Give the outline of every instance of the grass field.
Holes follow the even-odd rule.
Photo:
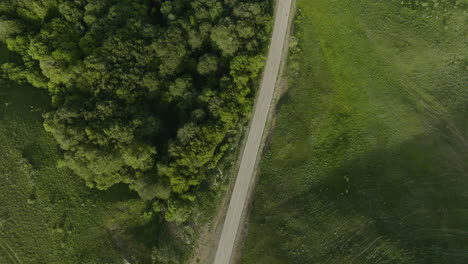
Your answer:
[[[451,264],[468,263],[468,94],[466,24],[467,1],[315,0],[298,0],[299,15],[296,22],[295,37],[291,44],[288,74],[290,88],[279,104],[276,127],[260,166],[260,178],[256,189],[242,262],[246,264],[307,263],[354,263],[358,264],[391,263]]]

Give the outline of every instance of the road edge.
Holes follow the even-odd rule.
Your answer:
[[[286,63],[287,54],[292,22],[294,21],[295,15],[293,8],[295,5],[295,0],[279,0],[275,8],[274,24],[269,48],[268,56],[260,87],[255,100],[254,111],[247,132],[247,140],[252,142],[250,153],[255,154],[255,159],[248,151],[244,150],[241,156],[240,167],[244,169],[244,174],[239,173],[235,179],[231,197],[229,197],[229,206],[227,210],[226,217],[223,222],[221,235],[216,246],[214,264],[226,264],[235,261],[240,243],[239,242],[243,232],[245,219],[256,180],[258,164],[265,145],[266,136],[269,131],[269,125],[272,119],[275,106],[278,101],[278,84],[282,77]],[[224,228],[228,225],[235,228]],[[281,21],[281,17],[287,17]],[[225,248],[220,250],[221,245]],[[279,57],[274,55],[280,53]],[[247,188],[241,187],[247,185]],[[243,206],[235,206],[235,204]]]
[[[297,0],[292,0],[291,9],[285,43],[282,53],[282,59],[275,87],[275,90],[272,102],[270,106],[269,114],[266,123],[264,132],[262,136],[262,142],[258,154],[253,176],[249,188],[250,189],[241,219],[242,226],[238,232],[231,259],[231,264],[236,264],[241,263],[242,254],[248,235],[248,220],[250,217],[252,203],[255,195],[255,187],[258,183],[260,171],[259,165],[260,165],[262,155],[266,149],[271,139],[272,133],[276,125],[275,122],[277,107],[278,103],[281,98],[287,91],[289,87],[287,76],[286,77],[287,71],[289,48],[289,40],[293,37],[294,29],[294,23],[297,13]]]

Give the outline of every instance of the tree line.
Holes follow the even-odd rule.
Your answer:
[[[124,183],[137,192],[142,199],[152,201],[154,211],[163,213],[168,221],[184,222],[189,216],[191,203],[196,199],[200,184],[208,179],[222,157],[231,146],[232,136],[236,133],[239,121],[251,111],[255,82],[261,73],[264,62],[263,52],[267,44],[271,27],[272,2],[266,0],[5,0],[0,1],[0,40],[17,57],[1,65],[1,74],[6,78],[47,90],[50,94],[54,110],[44,114],[44,128],[53,135],[65,154],[58,165],[69,168],[90,187],[104,190],[118,183]]]

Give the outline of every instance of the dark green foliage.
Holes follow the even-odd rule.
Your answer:
[[[0,17],[0,40],[5,40],[14,35],[18,34],[22,32],[22,26],[17,21],[4,19],[3,17]]]
[[[206,54],[200,58],[197,68],[199,73],[204,75],[214,73],[218,68],[218,58],[214,55],[208,54]]]
[[[263,66],[263,58],[257,55],[265,49],[270,27],[270,2],[266,0],[246,1],[198,0],[194,1],[82,0],[11,0],[0,3],[0,40],[21,59],[2,64],[1,70],[4,77],[20,82],[27,82],[36,87],[47,89],[51,96],[55,110],[45,114],[44,128],[52,134],[65,153],[59,165],[69,168],[86,181],[88,186],[104,190],[117,183],[126,183],[145,200],[159,200],[157,210],[166,212],[166,220],[182,222],[190,215],[190,202],[197,198],[196,187],[207,179],[208,171],[215,167],[228,148],[227,137],[235,132],[239,121],[247,115],[252,105],[253,84]]]

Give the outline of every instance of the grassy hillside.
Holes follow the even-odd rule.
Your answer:
[[[466,263],[468,259],[468,140],[468,92],[466,34],[466,1],[444,1],[298,0],[299,14],[296,24],[297,43],[292,41],[289,68],[290,89],[279,105],[276,128],[261,165],[260,179],[256,191],[249,227],[249,234],[243,256],[243,263],[434,263]]]

